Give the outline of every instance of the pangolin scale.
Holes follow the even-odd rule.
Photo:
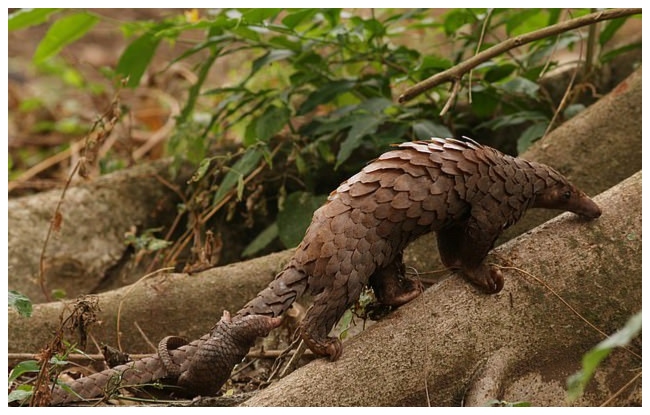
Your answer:
[[[406,142],[383,154],[334,190],[324,205],[315,211],[311,224],[289,263],[269,285],[230,319],[225,318],[215,326],[211,333],[192,343],[151,358],[159,372],[153,378],[174,378],[179,374],[177,381],[189,394],[215,394],[227,379],[232,368],[246,352],[256,336],[264,336],[280,322],[277,318],[300,296],[308,290],[315,298],[301,325],[300,334],[312,352],[336,360],[342,352],[341,341],[327,335],[348,307],[354,304],[365,286],[371,286],[380,302],[398,307],[416,297],[422,290],[421,283],[405,276],[401,253],[408,244],[423,234],[436,231],[440,256],[445,266],[456,271],[488,294],[499,292],[503,286],[503,277],[497,269],[484,264],[484,260],[500,233],[519,219],[528,208],[546,208],[570,211],[587,218],[598,218],[601,213],[599,207],[586,195],[555,170],[545,165],[509,156],[473,141],[434,138],[429,141]],[[58,386],[53,392],[53,404],[62,403],[73,399]],[[90,393],[79,386],[76,390],[82,397],[91,397]],[[239,334],[232,336],[233,324]],[[224,343],[223,338],[235,338]]]

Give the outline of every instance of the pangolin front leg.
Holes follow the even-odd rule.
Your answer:
[[[483,222],[473,216],[465,221],[456,223],[439,230],[437,234],[438,248],[442,262],[446,267],[459,271],[463,277],[478,287],[483,291],[490,294],[500,292],[504,284],[504,279],[501,271],[484,263],[484,259],[502,230],[489,223]]]

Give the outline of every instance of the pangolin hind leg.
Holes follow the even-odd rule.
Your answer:
[[[329,356],[331,362],[337,360],[340,356],[342,352],[342,341],[335,337],[329,337],[328,334],[344,313],[358,298],[365,284],[351,282],[351,284],[345,284],[339,285],[333,284],[327,287],[320,293],[316,296],[312,305],[308,310],[300,326],[300,333],[302,338],[310,349],[317,355],[325,356]],[[345,280],[340,277],[334,280]]]
[[[401,252],[389,265],[374,272],[370,278],[369,283],[374,290],[375,296],[380,303],[391,306],[400,306],[412,300],[421,294],[423,290],[423,284],[417,279],[405,276],[405,268]]]

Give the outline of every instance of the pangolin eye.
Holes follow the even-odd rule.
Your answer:
[[[569,200],[571,197],[571,191],[568,190],[566,191],[562,194],[562,198],[565,200]]]

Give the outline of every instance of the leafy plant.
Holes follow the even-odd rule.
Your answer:
[[[352,12],[342,9],[222,9],[174,15],[155,21],[139,21],[121,24],[120,28],[130,40],[112,75],[127,79],[127,86],[137,88],[162,42],[185,42],[190,46],[168,65],[200,58],[195,66],[196,80],[189,90],[166,150],[175,158],[174,169],[179,169],[182,161],[190,161],[197,170],[188,190],[188,202],[183,211],[196,219],[195,228],[243,217],[247,227],[257,223],[256,232],[241,249],[248,255],[258,252],[277,238],[286,246],[296,245],[317,203],[340,182],[393,143],[436,136],[457,136],[516,128],[520,151],[546,132],[557,107],[540,83],[540,76],[556,65],[551,55],[559,50],[575,48],[582,37],[573,31],[535,42],[512,55],[504,55],[477,67],[465,81],[455,113],[441,117],[437,115],[449,96],[446,86],[436,88],[411,105],[396,105],[395,92],[457,63],[503,39],[553,24],[567,17],[560,9],[453,9],[440,14],[424,9],[400,10],[383,9]],[[14,12],[9,17],[9,30],[16,30],[53,20],[33,59],[43,62],[80,37],[104,17],[93,12],[43,9]],[[223,60],[242,62],[225,85],[210,85],[210,72]],[[610,40],[626,19],[617,19],[603,25],[595,41],[602,45]],[[297,227],[280,226],[275,218],[294,217]],[[189,42],[185,35],[190,32],[203,34]],[[590,12],[585,8],[570,11],[575,16]],[[438,43],[434,49],[423,49],[433,40]],[[190,230],[180,239],[186,243],[191,237]],[[424,42],[409,40],[416,33]],[[573,105],[571,115],[582,107]]]

